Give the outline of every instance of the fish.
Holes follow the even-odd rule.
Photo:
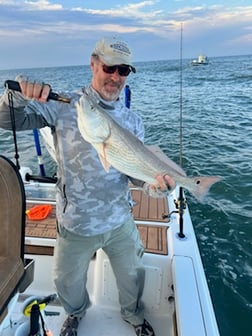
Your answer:
[[[77,124],[82,137],[96,149],[102,165],[108,174],[111,166],[120,172],[130,177],[147,183],[153,187],[159,189],[160,187],[156,177],[159,175],[163,176],[167,175],[171,177],[175,183],[172,189],[177,186],[181,186],[187,190],[197,199],[201,201],[212,185],[220,180],[221,176],[187,176],[184,170],[172,160],[162,152],[156,152],[153,148],[146,145],[141,141],[130,131],[122,127],[113,119],[109,113],[109,105],[107,110],[104,105],[97,97],[90,94],[85,91],[76,104],[77,114]]]

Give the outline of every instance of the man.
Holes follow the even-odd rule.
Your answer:
[[[56,198],[57,206],[57,226],[58,232],[54,260],[54,281],[59,298],[68,316],[61,329],[61,336],[76,336],[79,322],[91,304],[86,287],[87,273],[90,260],[98,249],[102,247],[109,258],[117,281],[122,318],[134,327],[137,336],[154,335],[152,327],[144,318],[144,309],[141,299],[144,283],[144,269],[141,260],[144,250],[130,210],[129,200],[128,177],[112,168],[109,173],[105,172],[94,149],[82,138],[77,125],[76,103],[85,90],[90,96],[95,95],[104,105],[114,107],[107,111],[120,125],[134,133],[139,139],[143,140],[144,132],[142,121],[139,117],[123,105],[119,99],[120,93],[130,72],[137,72],[132,62],[130,49],[125,42],[115,39],[109,40],[103,39],[98,41],[91,56],[91,70],[93,75],[91,84],[81,91],[72,93],[70,104],[66,104],[47,100],[50,90],[50,86],[21,76],[17,78],[21,88],[21,93],[13,92],[16,129],[21,130],[40,128],[47,126],[51,127],[54,139],[55,153],[58,166],[57,177],[58,177]],[[0,127],[11,129],[7,92],[0,99]],[[168,177],[157,176],[160,188],[165,193],[168,185],[173,183]],[[145,190],[153,195],[161,193],[145,183]],[[143,185],[141,181],[133,182]]]

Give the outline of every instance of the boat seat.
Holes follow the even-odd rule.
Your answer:
[[[17,169],[13,163],[5,157],[0,155],[0,233],[1,231],[0,238],[0,323],[3,321],[8,312],[8,304],[15,294],[19,291],[25,271],[24,262],[24,243],[25,221],[25,193],[22,180]]]

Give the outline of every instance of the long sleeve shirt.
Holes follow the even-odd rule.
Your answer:
[[[52,101],[44,103],[24,98],[19,92],[13,92],[13,96],[16,130],[19,131],[49,126],[52,131],[57,166],[56,203],[58,222],[68,230],[80,235],[89,236],[105,233],[123,225],[132,215],[130,209],[128,194],[128,177],[111,167],[109,173],[105,172],[94,148],[82,138],[77,123],[77,113],[75,105],[82,93],[81,91],[70,93],[71,103],[69,104]],[[121,126],[129,130],[143,141],[144,135],[144,130],[141,118],[123,105],[121,101],[105,102],[115,109],[107,111]],[[11,124],[7,89],[0,99],[0,128],[11,129]],[[93,94],[97,94],[90,86],[85,89],[90,90]]]

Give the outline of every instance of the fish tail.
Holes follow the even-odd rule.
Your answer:
[[[219,176],[199,176],[195,177],[191,177],[190,179],[192,183],[190,183],[190,187],[188,187],[188,189],[199,201],[203,201],[202,200],[209,190],[213,184],[221,180],[222,178]]]

